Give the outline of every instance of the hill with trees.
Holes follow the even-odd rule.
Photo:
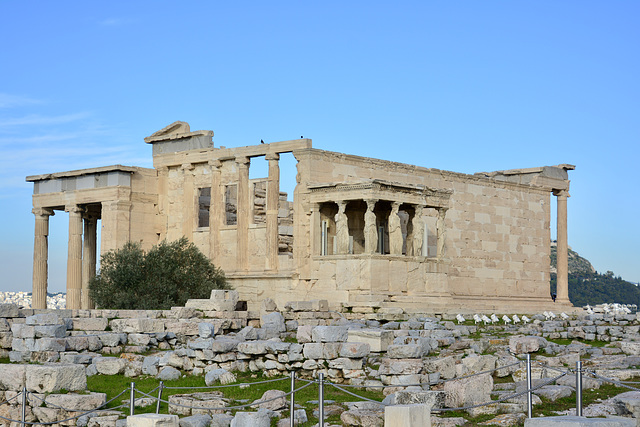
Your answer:
[[[568,269],[569,299],[575,307],[607,303],[634,304],[640,306],[640,288],[634,284],[624,280],[610,271],[604,273],[598,273],[589,261],[581,256],[576,252],[569,248],[568,261]],[[551,291],[556,292],[556,268],[557,254],[555,242],[552,242],[551,251]]]

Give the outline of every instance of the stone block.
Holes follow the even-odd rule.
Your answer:
[[[384,427],[431,427],[431,418],[430,413],[431,407],[427,404],[413,404],[411,405],[402,405],[386,406],[385,408]]]
[[[0,303],[0,317],[3,318],[12,318],[19,317],[20,315],[18,306],[14,304],[4,303]]]
[[[180,378],[181,376],[181,372],[177,369],[171,366],[165,366],[159,370],[159,372],[156,377],[158,379],[162,381],[176,380]]]
[[[379,352],[386,351],[389,345],[392,345],[394,338],[394,334],[392,330],[374,329],[350,329],[348,332],[347,342],[357,342],[369,344],[371,352]]]
[[[285,320],[281,313],[277,312],[271,312],[261,316],[261,327],[265,329],[271,329],[277,332],[286,332],[286,327]]]
[[[388,346],[387,351],[387,357],[397,359],[417,358],[421,358],[423,354],[423,347],[418,345],[412,344],[407,345],[392,345]]]
[[[112,319],[109,323],[114,332],[129,333],[151,333],[164,332],[165,329],[163,320],[158,319],[140,318],[134,319]]]
[[[538,337],[511,337],[509,341],[509,345],[511,353],[519,354],[532,353],[538,351],[539,347],[539,342]]]
[[[72,393],[64,394],[51,394],[46,396],[45,402],[47,406],[51,405],[53,407],[61,407],[76,411],[89,411],[100,407],[106,403],[106,393],[101,393],[91,392],[88,394],[76,394]]]
[[[368,343],[351,342],[347,342],[341,344],[339,352],[339,356],[343,357],[356,358],[361,358],[369,355],[370,351],[370,347]]]
[[[127,427],[179,427],[179,419],[177,415],[161,414],[142,414],[138,415],[131,415],[127,417]]]
[[[270,427],[271,423],[270,417],[268,411],[259,411],[257,412],[237,412],[234,418],[231,423],[231,427]]]
[[[206,322],[200,322],[198,325],[198,329],[200,338],[213,338],[215,335],[215,327],[212,323]]]
[[[62,338],[40,338],[35,341],[35,351],[44,352],[48,351],[57,352],[62,352],[66,350],[66,339]]]
[[[313,326],[309,325],[302,325],[298,327],[296,337],[298,343],[303,344],[312,342],[312,334]]]
[[[34,325],[35,338],[48,337],[61,338],[65,337],[67,332],[66,325]]]
[[[73,318],[72,327],[73,330],[90,331],[103,331],[107,329],[108,323],[108,318]]]
[[[267,343],[264,341],[255,341],[253,342],[242,342],[237,344],[237,350],[242,353],[258,355],[259,354],[267,354]]]
[[[378,371],[380,375],[398,375],[419,374],[423,367],[422,359],[397,359],[383,358]]]
[[[640,342],[633,342],[624,341],[620,342],[620,348],[625,354],[632,355],[640,355]]]
[[[60,318],[57,314],[53,313],[43,313],[39,314],[36,314],[25,318],[25,324],[34,326],[36,325],[40,326],[45,325],[54,325],[65,324],[64,320]]]
[[[27,365],[7,364],[0,364],[0,390],[5,390],[20,391],[25,386],[26,374],[26,369]]]
[[[317,326],[312,329],[312,342],[343,342],[347,341],[349,329],[345,326]]]
[[[103,346],[110,347],[115,347],[122,344],[125,344],[127,340],[127,335],[124,333],[106,333],[98,335],[99,340],[101,341]]]
[[[491,401],[491,393],[493,386],[493,379],[489,373],[446,382],[444,386],[445,398],[445,406],[452,408],[470,406]]]
[[[126,360],[120,358],[112,357],[99,357],[94,359],[93,363],[97,369],[98,373],[105,375],[115,375],[123,373],[126,365]]]
[[[35,328],[36,327],[20,323],[15,323],[11,325],[11,331],[14,338],[24,339],[25,338],[35,338]]]
[[[636,420],[632,419],[619,417],[613,418],[589,418],[574,416],[556,416],[552,417],[536,417],[525,420],[524,427],[636,427]]]
[[[51,393],[59,391],[63,389],[71,391],[85,390],[87,385],[85,369],[84,365],[45,365],[41,366],[33,365],[29,365],[26,370],[26,387],[28,391],[40,393]]]

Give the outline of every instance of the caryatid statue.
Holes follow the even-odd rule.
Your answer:
[[[399,210],[400,204],[399,202],[392,202],[392,209],[389,215],[389,222],[388,220],[389,228],[390,254],[395,255],[401,255],[402,253],[403,241],[400,218],[398,214]]]

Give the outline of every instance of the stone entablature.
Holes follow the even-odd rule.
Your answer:
[[[341,303],[378,304],[419,309],[426,306],[436,309],[474,305],[479,309],[500,306],[531,309],[546,304],[549,297],[550,194],[558,196],[558,252],[566,247],[566,204],[571,164],[469,175],[314,149],[309,138],[233,148],[214,147],[211,131],[192,131],[186,122],[176,122],[144,139],[153,146],[154,169],[116,166],[28,177],[34,184],[33,204],[36,223],[34,258],[34,304],[39,305],[46,289],[48,216],[58,209],[70,213],[68,291],[71,307],[90,307],[82,291],[95,271],[95,222],[101,220],[101,252],[122,246],[128,240],[141,241],[146,249],[163,239],[174,240],[185,235],[225,271],[242,298],[254,306],[261,298],[270,297],[280,303],[290,299],[328,298],[334,308]],[[292,199],[280,191],[280,155],[291,152],[297,161],[297,183]],[[268,176],[250,180],[250,167],[261,160],[268,163]],[[566,272],[560,264],[558,300],[567,306]],[[566,259],[559,253],[559,264]]]

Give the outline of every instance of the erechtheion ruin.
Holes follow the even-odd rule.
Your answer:
[[[230,282],[251,307],[268,296],[278,303],[325,298],[333,305],[345,304],[360,310],[397,307],[424,313],[471,310],[492,310],[500,312],[534,312],[551,304],[549,291],[551,195],[557,196],[558,300],[554,306],[570,307],[567,280],[567,222],[568,172],[575,167],[567,164],[469,175],[314,149],[309,138],[233,148],[213,147],[213,131],[191,131],[188,123],[176,122],[144,139],[152,146],[154,169],[119,165],[26,177],[34,183],[33,204],[35,223],[33,278],[33,308],[46,307],[49,218],[56,211],[67,211],[69,219],[67,278],[67,308],[91,308],[87,284],[96,271],[98,223],[100,231],[101,253],[121,246],[128,241],[138,241],[146,250],[163,239],[174,240],[185,235],[224,270]],[[296,187],[291,201],[280,190],[279,157],[291,152],[297,161]],[[249,169],[253,163],[268,161],[268,177],[250,180]]]

